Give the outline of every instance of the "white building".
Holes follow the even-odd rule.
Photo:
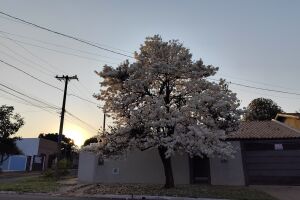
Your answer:
[[[15,143],[19,149],[23,153],[20,155],[12,155],[6,160],[4,162],[0,167],[4,172],[7,171],[40,171],[45,169],[49,167],[57,151],[57,143],[52,141],[41,138],[23,138]]]

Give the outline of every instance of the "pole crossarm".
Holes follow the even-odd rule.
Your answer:
[[[55,78],[61,81],[64,80],[69,81],[73,79],[76,79],[78,81],[79,80],[77,76],[78,75],[70,76],[66,75],[60,76],[56,75],[58,76],[55,76]]]

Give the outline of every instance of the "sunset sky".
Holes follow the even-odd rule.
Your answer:
[[[175,0],[127,1],[117,0],[105,1],[53,0],[49,1],[31,0],[24,1],[10,0],[0,0],[0,11],[4,12],[42,26],[96,43],[106,48],[129,55],[138,50],[145,37],[160,34],[164,40],[178,39],[184,43],[191,51],[195,60],[202,58],[205,64],[211,64],[221,68],[216,78],[222,77],[232,82],[253,87],[278,90],[296,94],[288,94],[255,89],[231,83],[230,88],[237,93],[243,107],[248,105],[251,100],[258,97],[271,98],[287,112],[294,112],[300,109],[299,73],[300,69],[298,61],[300,54],[300,1],[285,1],[267,0],[237,1],[189,0],[181,1]],[[95,104],[68,95],[66,109],[79,119],[66,115],[64,134],[74,139],[77,145],[81,145],[85,139],[95,135],[98,129],[102,126],[103,114],[96,104],[103,105],[92,97],[93,93],[97,93],[100,88],[99,84],[100,78],[93,72],[101,70],[103,65],[107,64],[115,67],[127,57],[98,49],[81,43],[16,21],[0,15],[0,59],[21,69],[63,90],[64,83],[54,79],[55,75],[77,75],[80,81],[72,80],[69,84],[68,92],[89,100]],[[14,105],[16,111],[24,117],[26,124],[20,130],[18,134],[23,137],[36,137],[40,133],[58,132],[59,124],[59,110],[55,111],[48,108],[41,109],[27,104],[23,101],[0,90],[0,104]],[[2,63],[0,63],[0,83],[40,100],[61,108],[63,93],[44,84]]]

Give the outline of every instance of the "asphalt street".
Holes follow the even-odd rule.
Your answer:
[[[40,195],[36,195],[22,194],[0,194],[0,200],[111,200],[113,199],[105,198],[97,198],[79,197],[64,197],[58,196]],[[119,200],[121,200],[120,198]]]

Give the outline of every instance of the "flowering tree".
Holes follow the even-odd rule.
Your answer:
[[[140,48],[140,52],[135,54],[136,62],[130,65],[128,60],[115,69],[109,66],[104,66],[103,70],[97,73],[102,79],[101,85],[102,89],[96,97],[100,100],[105,101],[105,109],[114,120],[114,124],[109,132],[103,133],[101,142],[92,144],[85,149],[95,151],[106,157],[118,156],[133,150],[145,150],[151,148],[157,148],[163,165],[166,179],[165,188],[174,187],[171,159],[175,152],[185,152],[192,156],[232,156],[234,151],[232,146],[225,141],[227,133],[237,129],[241,112],[238,108],[239,104],[236,94],[231,92],[224,81],[217,83],[211,82],[206,79],[214,75],[219,69],[210,65],[204,65],[202,60],[192,61],[192,55],[189,50],[176,40],[164,42],[159,35],[153,37],[148,37],[145,42]]]

